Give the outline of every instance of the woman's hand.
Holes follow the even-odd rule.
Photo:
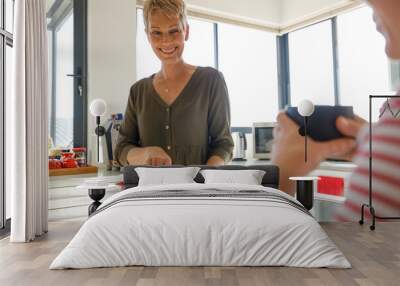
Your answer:
[[[130,165],[140,165],[142,164],[156,166],[168,166],[172,164],[172,161],[169,155],[161,148],[157,146],[150,146],[152,147],[133,148],[128,152],[127,159]]]
[[[324,160],[329,157],[344,157],[349,158],[353,153],[356,146],[356,141],[352,138],[345,138],[337,139],[325,142],[317,142],[308,137],[308,159],[306,163],[304,160],[304,137],[300,136],[298,132],[299,126],[293,121],[282,111],[277,117],[278,125],[274,130],[274,141],[272,149],[272,154],[271,163],[280,167],[280,189],[290,194],[294,195],[294,182],[287,180],[291,176],[304,176],[317,167]],[[358,116],[356,120],[342,119],[338,119],[337,124],[338,129],[345,135],[355,137],[362,126],[361,121]]]
[[[214,156],[211,156],[208,160],[206,164],[209,166],[220,166],[225,164],[225,160],[220,157],[216,155],[212,155]]]
[[[146,164],[148,164],[154,166],[168,166],[172,164],[172,162],[171,157],[161,148],[156,146],[154,147],[146,147]]]

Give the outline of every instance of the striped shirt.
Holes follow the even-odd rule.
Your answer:
[[[386,101],[380,110],[381,116],[378,121],[372,128],[372,202],[377,216],[400,216],[400,98],[395,98]],[[346,195],[346,201],[343,208],[337,213],[336,218],[340,221],[358,221],[360,218],[361,205],[364,203],[369,205],[369,125],[362,130],[358,139],[358,149],[354,161],[357,166],[350,177]],[[370,218],[369,208],[365,208],[365,218]]]

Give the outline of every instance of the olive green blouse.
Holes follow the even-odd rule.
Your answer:
[[[157,93],[153,85],[154,74],[135,83],[131,88],[124,120],[119,131],[119,135],[115,151],[115,158],[122,167],[128,165],[127,155],[131,148],[153,146],[158,146],[164,149],[172,159],[172,164],[192,165],[197,164],[205,164],[210,156],[217,155],[226,161],[230,160],[232,156],[233,142],[230,132],[230,108],[227,87],[222,73],[210,67],[197,67],[190,80],[176,99],[171,105],[167,105],[163,99]]]

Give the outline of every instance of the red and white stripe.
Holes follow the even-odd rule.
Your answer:
[[[373,127],[372,132],[372,183],[373,203],[377,216],[400,216],[400,115],[395,119],[387,110],[385,113]],[[346,200],[344,208],[337,213],[336,218],[342,221],[358,221],[360,218],[361,205],[364,203],[369,204],[369,146],[368,127],[360,133],[359,144],[359,148],[354,159],[357,167],[350,177],[346,193]],[[400,99],[393,99],[389,101],[393,112],[396,114],[400,108]],[[367,219],[370,217],[368,209],[366,209],[365,216]]]

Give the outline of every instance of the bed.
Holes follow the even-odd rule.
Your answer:
[[[72,240],[50,265],[50,269],[113,267],[138,265],[151,266],[277,266],[347,268],[352,266],[308,211],[296,200],[277,189],[279,174],[278,168],[270,165],[262,166],[224,166],[217,169],[242,170],[256,169],[265,171],[260,185],[251,185],[231,183],[204,183],[204,179],[200,173],[195,178],[194,183],[138,186],[139,178],[133,166],[124,169],[125,190],[107,199],[87,220]],[[202,170],[215,168],[201,166]]]

